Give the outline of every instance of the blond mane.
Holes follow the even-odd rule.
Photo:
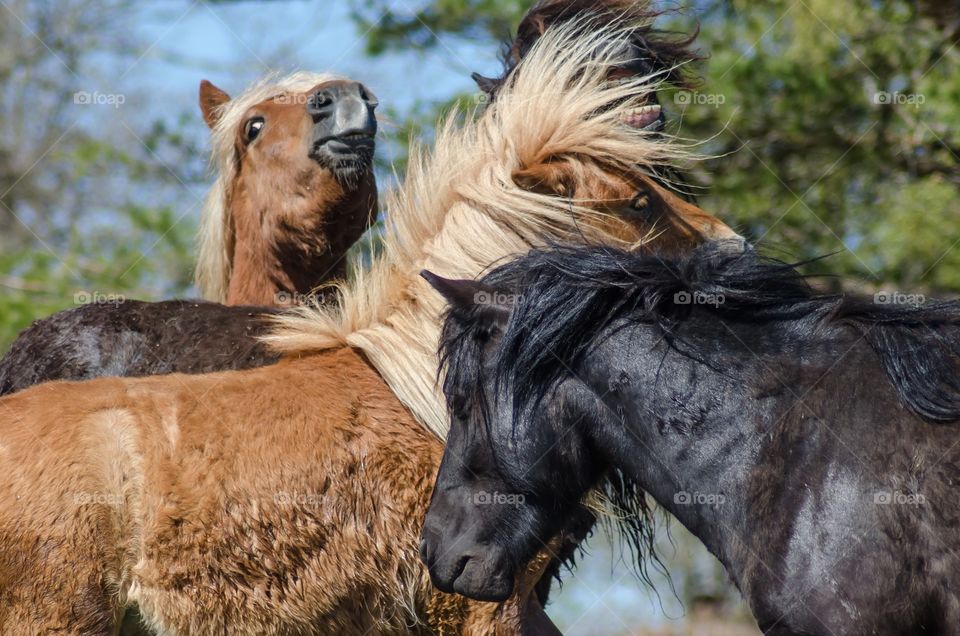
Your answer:
[[[341,286],[342,298],[335,306],[302,307],[279,318],[267,341],[280,352],[296,355],[348,345],[362,351],[403,403],[427,429],[444,439],[448,427],[446,407],[436,381],[439,332],[444,301],[418,274],[425,268],[447,278],[474,278],[493,264],[551,240],[620,243],[614,236],[583,220],[602,215],[567,199],[524,190],[512,181],[513,172],[555,157],[576,156],[576,163],[585,166],[583,175],[573,174],[572,179],[586,178],[590,165],[627,171],[655,169],[688,158],[688,152],[674,139],[622,125],[623,113],[640,105],[656,87],[656,77],[639,78],[624,85],[604,82],[607,69],[623,64],[625,27],[588,31],[576,23],[549,30],[536,44],[494,101],[483,113],[457,128],[454,115],[441,124],[432,153],[414,145],[404,184],[387,195],[388,220],[382,252],[367,269],[357,266],[355,279]]]
[[[232,257],[235,240],[232,221],[228,213],[230,204],[228,200],[230,187],[237,175],[237,159],[235,143],[237,128],[242,125],[242,118],[249,108],[278,95],[301,93],[321,83],[343,78],[332,74],[322,74],[300,71],[282,77],[275,73],[266,76],[220,107],[218,121],[211,133],[211,169],[216,178],[205,200],[202,210],[198,234],[198,256],[195,278],[203,298],[218,302],[225,302],[232,269]]]

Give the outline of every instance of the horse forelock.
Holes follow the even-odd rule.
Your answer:
[[[335,74],[299,71],[286,75],[270,73],[221,106],[217,123],[211,133],[210,169],[214,176],[214,182],[203,203],[198,233],[198,256],[196,268],[196,282],[204,299],[223,303],[226,299],[232,267],[232,256],[234,244],[233,226],[229,214],[229,193],[237,175],[238,159],[235,146],[236,131],[243,123],[242,118],[249,108],[278,95],[303,92],[318,84],[343,78]]]
[[[607,83],[605,69],[621,66],[627,53],[622,45],[629,28],[615,25],[589,31],[589,22],[576,20],[546,31],[518,66],[494,102],[479,115],[458,128],[453,115],[440,125],[431,153],[414,144],[408,170],[402,186],[386,194],[388,214],[383,247],[368,269],[359,263],[355,279],[341,286],[340,302],[327,307],[301,307],[277,319],[275,329],[264,339],[285,354],[301,354],[342,346],[360,349],[406,406],[427,429],[444,439],[449,424],[436,378],[436,357],[443,301],[418,274],[424,268],[452,278],[476,277],[491,265],[550,240],[568,240],[623,245],[600,221],[610,216],[566,199],[521,189],[512,176],[525,167],[562,156],[606,169],[655,173],[658,166],[672,165],[691,157],[688,147],[671,137],[622,125],[622,116],[656,90],[659,77],[639,77],[626,84]]]

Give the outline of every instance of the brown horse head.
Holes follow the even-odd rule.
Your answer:
[[[689,65],[701,57],[691,48],[697,33],[673,33],[656,28],[653,23],[662,12],[648,3],[635,0],[542,0],[531,8],[519,24],[516,37],[504,47],[502,75],[494,79],[474,74],[475,81],[493,102],[535,45],[548,29],[571,24],[580,32],[617,31],[619,36],[618,62],[606,64],[605,77],[610,84],[637,85],[637,92],[604,105],[614,109],[627,102],[632,108],[621,110],[622,125],[644,131],[661,131],[666,121],[655,90],[663,86],[693,88],[698,82]],[[671,167],[633,166],[597,161],[597,152],[554,154],[555,147],[548,153],[542,148],[524,158],[524,165],[513,172],[513,181],[527,190],[570,200],[572,204],[609,214],[609,231],[628,241],[656,242],[656,249],[676,252],[692,248],[704,239],[740,241],[740,237],[715,217],[677,195],[672,189],[672,181],[682,184],[682,178]]]
[[[204,297],[229,304],[287,304],[345,273],[344,254],[376,217],[377,193],[372,167],[377,122],[374,113],[378,99],[360,82],[331,76],[298,73],[278,81],[264,81],[234,99],[208,81],[200,82],[200,105],[205,121],[212,130],[214,163],[220,174],[208,199],[201,228],[197,279]]]
[[[661,252],[677,254],[694,248],[705,240],[728,240],[741,246],[742,238],[718,218],[679,196],[657,178],[640,169],[630,170],[623,167],[590,162],[575,155],[564,157],[547,157],[512,173],[514,181],[523,188],[540,193],[569,199],[571,204],[604,213],[603,217],[590,221],[603,223],[608,233],[641,247],[648,244]]]
[[[653,24],[662,12],[648,3],[635,0],[541,0],[522,18],[515,39],[504,47],[504,67],[500,78],[487,78],[474,74],[475,81],[493,100],[509,82],[523,61],[548,29],[570,24],[579,32],[617,32],[620,50],[612,59],[606,51],[605,78],[609,83],[636,87],[636,91],[603,106],[620,110],[622,125],[642,131],[661,131],[666,121],[655,90],[663,86],[691,88],[699,82],[689,66],[701,56],[691,48],[698,33],[675,33],[659,29]],[[691,248],[705,239],[740,241],[740,237],[718,219],[673,192],[670,181],[683,182],[672,167],[632,166],[617,162],[604,163],[600,155],[592,150],[578,154],[572,145],[569,153],[536,152],[525,158],[523,167],[513,171],[513,180],[523,188],[543,194],[569,199],[572,204],[610,214],[608,230],[628,241],[642,239],[643,243],[656,241],[656,249],[676,252]]]

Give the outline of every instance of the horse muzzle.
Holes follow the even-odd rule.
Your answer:
[[[314,122],[313,139],[310,156],[334,170],[354,170],[371,165],[375,148],[375,138],[378,128],[375,112],[378,102],[372,92],[359,82],[343,81],[327,85],[309,97],[307,104],[307,113]]]
[[[467,545],[468,541],[462,537],[454,538],[451,542],[443,543],[435,533],[425,530],[420,549],[421,559],[427,566],[433,585],[443,592],[454,593],[479,601],[503,601],[510,597],[514,586],[514,573],[509,561],[497,547],[486,545]]]

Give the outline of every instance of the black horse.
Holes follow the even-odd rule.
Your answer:
[[[276,308],[233,307],[187,301],[171,301],[155,303],[133,302],[108,305],[90,304],[67,310],[40,321],[21,333],[0,363],[0,396],[48,380],[83,380],[101,376],[141,376],[175,372],[198,373],[255,367],[275,362],[278,357],[256,339],[269,328],[264,315],[277,312]],[[579,19],[598,29],[614,25],[635,24],[628,42],[635,60],[610,79],[614,80],[657,73],[665,82],[682,88],[695,85],[688,63],[699,58],[691,46],[696,34],[686,35],[662,31],[652,25],[658,13],[646,3],[633,0],[542,0],[530,9],[518,27],[518,36],[504,47],[503,73],[496,78],[474,77],[489,100],[493,99],[535,42],[549,26]],[[636,214],[656,219],[665,203],[653,196],[645,197],[638,193]],[[658,128],[663,125],[662,117],[650,125]]]
[[[649,548],[645,492],[680,520],[724,564],[766,634],[959,634],[960,630],[960,432],[952,422],[960,418],[960,303],[879,304],[866,297],[815,294],[792,266],[748,254],[702,249],[683,259],[661,259],[596,248],[536,251],[489,273],[481,282],[428,278],[451,303],[440,350],[446,371],[444,386],[453,421],[423,533],[422,555],[438,588],[480,599],[502,599],[510,593],[515,572],[578,510],[590,489],[603,488],[624,516],[626,535],[638,549]]]

